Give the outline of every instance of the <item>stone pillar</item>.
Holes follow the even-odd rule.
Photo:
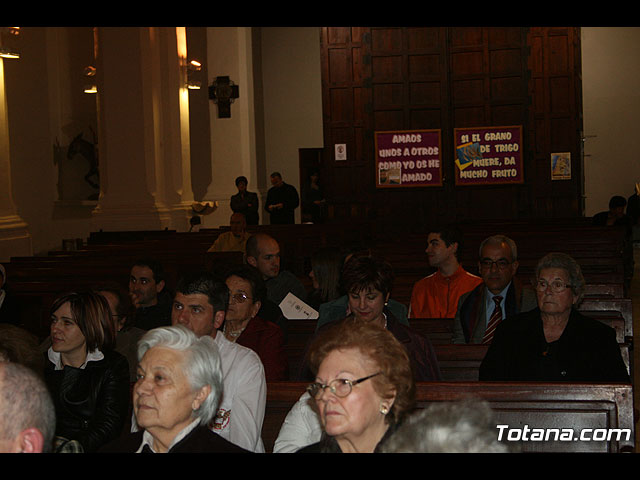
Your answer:
[[[9,131],[9,124],[4,76],[4,59],[0,59],[0,262],[8,262],[12,256],[32,256],[32,247],[31,238],[27,225],[17,213],[13,200],[11,178]]]
[[[183,27],[99,27],[98,34],[97,76],[98,80],[98,118],[101,191],[98,205],[94,211],[93,228],[108,230],[134,230],[172,228],[186,231],[193,197],[191,188],[188,125],[188,102],[185,84],[186,74],[184,69],[186,46]]]
[[[256,125],[254,105],[254,92],[252,32],[250,27],[208,27],[207,32],[207,61],[208,85],[212,84],[218,76],[227,76],[239,87],[239,97],[231,105],[231,118],[218,118],[218,107],[212,100],[210,104],[211,154],[212,180],[203,201],[218,201],[219,207],[214,213],[203,218],[203,225],[208,226],[228,225],[231,212],[230,205],[230,197],[237,192],[234,181],[237,176],[245,175],[249,182],[249,190],[256,192],[258,186],[256,144]],[[260,219],[263,215],[261,202],[260,211]]]

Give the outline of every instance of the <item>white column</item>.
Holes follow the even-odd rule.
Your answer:
[[[98,84],[98,115],[100,146],[101,194],[93,219],[94,229],[117,230],[133,230],[171,228],[186,230],[190,213],[187,208],[193,199],[190,181],[190,163],[188,143],[188,106],[184,84],[183,58],[179,55],[179,27],[100,27],[98,34],[99,41],[97,66]]]
[[[218,118],[218,107],[212,100],[210,104],[211,154],[212,181],[203,200],[210,201],[218,201],[219,207],[214,213],[203,218],[204,226],[228,225],[231,212],[229,204],[231,195],[237,193],[234,181],[237,176],[245,175],[249,182],[249,190],[257,192],[258,183],[257,178],[256,140],[254,106],[253,54],[251,37],[252,33],[250,27],[227,27],[221,28],[209,27],[207,31],[207,57],[208,85],[212,84],[218,76],[228,76],[239,88],[239,97],[231,104],[231,118]],[[262,219],[262,204],[260,215]]]
[[[13,200],[12,193],[9,136],[9,125],[4,76],[4,59],[0,59],[0,262],[6,262],[13,256],[27,256],[32,255],[32,244],[27,225],[17,213]]]

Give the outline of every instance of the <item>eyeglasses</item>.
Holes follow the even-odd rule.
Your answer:
[[[251,298],[252,297],[248,297],[246,294],[242,293],[237,293],[230,296],[230,299],[232,299],[237,303],[243,303],[247,300],[250,300]]]
[[[378,375],[383,372],[379,372],[353,381],[345,379],[336,379],[332,381],[327,385],[316,382],[310,384],[306,389],[313,398],[318,399],[323,393],[326,388],[329,388],[331,392],[338,397],[346,397],[351,393],[352,387],[358,384]]]
[[[499,270],[503,270],[509,267],[512,263],[505,259],[500,259],[496,261],[493,261],[489,259],[483,259],[479,262],[482,269],[490,270],[494,264]]]
[[[562,293],[565,289],[569,288],[573,288],[573,285],[568,284],[561,280],[555,280],[551,282],[547,282],[546,280],[541,279],[536,282],[536,289],[541,292],[546,291],[550,285],[552,291],[556,293]]]

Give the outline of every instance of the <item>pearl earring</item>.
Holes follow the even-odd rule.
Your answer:
[[[387,406],[383,405],[381,405],[380,409],[380,413],[383,415],[387,415],[389,411]]]

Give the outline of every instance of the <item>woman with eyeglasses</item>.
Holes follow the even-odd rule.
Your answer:
[[[284,346],[284,336],[281,328],[274,323],[262,318],[258,315],[262,302],[266,295],[266,289],[259,271],[250,265],[241,265],[227,272],[225,281],[230,293],[228,306],[223,327],[223,333],[229,341],[234,342],[251,349],[257,353],[263,364],[267,381],[288,380],[288,361]]]
[[[537,308],[513,317],[499,324],[495,331],[493,340],[480,367],[479,378],[486,381],[556,381],[577,382],[629,382],[629,375],[621,354],[614,329],[597,320],[581,314],[576,308],[582,298],[585,283],[579,264],[571,257],[563,253],[549,253],[537,263],[534,284],[537,296]]]
[[[347,328],[361,324],[375,325],[390,333],[404,349],[413,373],[413,380],[417,382],[428,381],[438,381],[442,378],[433,347],[427,337],[416,332],[399,321],[386,305],[389,299],[394,277],[391,265],[380,257],[369,255],[356,255],[347,262],[343,271],[341,280],[343,287],[347,293],[348,305],[348,315],[320,326],[316,333],[316,337],[323,334],[326,330],[342,324]],[[288,452],[295,451],[301,447],[317,442],[320,434],[320,422],[316,413],[309,405],[309,396],[306,392],[299,399],[287,415],[274,445],[274,452]],[[311,381],[315,376],[309,360],[310,343],[302,363],[298,377],[299,381]]]
[[[358,321],[352,318],[332,326],[321,333],[314,341],[309,352],[310,367],[315,374],[315,381],[309,385],[307,390],[318,411],[323,431],[320,441],[297,451],[305,453],[373,453],[378,451],[413,407],[415,400],[415,385],[408,356],[405,349],[389,331],[374,323]]]
[[[126,358],[115,350],[116,332],[107,300],[94,291],[67,293],[56,300],[51,309],[51,346],[45,354],[46,364],[44,372],[45,381],[53,399],[56,411],[56,434],[62,444],[66,440],[76,441],[80,443],[84,452],[93,452],[120,434],[127,420],[129,405],[129,366]]]

